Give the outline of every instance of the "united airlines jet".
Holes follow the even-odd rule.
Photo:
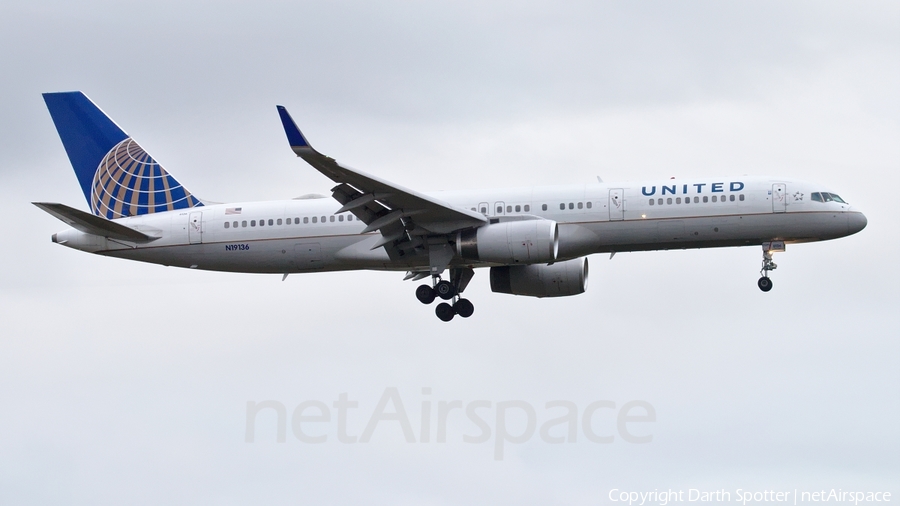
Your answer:
[[[537,297],[573,296],[586,291],[588,278],[588,254],[635,251],[740,246],[762,246],[762,264],[758,286],[764,293],[772,289],[773,252],[784,251],[786,244],[833,239],[857,233],[868,224],[864,215],[825,186],[783,178],[759,177],[727,177],[444,192],[418,192],[351,168],[315,150],[283,106],[276,107],[293,152],[335,183],[330,196],[311,194],[289,200],[219,204],[200,199],[185,188],[81,92],[44,93],[44,98],[90,208],[88,213],[56,202],[34,204],[72,227],[51,236],[55,243],[91,253],[177,267],[234,272],[287,274],[362,269],[406,271],[406,280],[431,279],[416,289],[416,296],[424,305],[442,299],[434,312],[443,321],[472,316],[475,306],[462,295],[478,267],[489,267],[492,292]]]

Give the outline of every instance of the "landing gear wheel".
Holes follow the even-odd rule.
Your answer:
[[[764,276],[758,279],[758,286],[763,292],[767,292],[771,290],[773,286],[772,280],[769,278]]]
[[[470,317],[474,312],[474,306],[468,299],[460,298],[453,306],[453,308],[458,315],[464,318]]]
[[[456,290],[452,284],[449,281],[443,280],[436,284],[434,290],[438,296],[445,300],[449,300],[453,298],[456,294]]]
[[[443,321],[447,322],[451,321],[454,317],[456,313],[453,306],[445,302],[444,302],[437,305],[435,312],[438,318]]]
[[[420,285],[416,290],[416,296],[418,300],[424,304],[431,304],[434,300],[436,296],[435,291],[431,286],[425,285]]]

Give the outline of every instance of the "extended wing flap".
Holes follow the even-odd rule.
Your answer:
[[[158,239],[126,226],[80,210],[58,203],[46,203],[34,202],[33,204],[72,227],[82,232],[104,237],[138,243],[150,242]]]

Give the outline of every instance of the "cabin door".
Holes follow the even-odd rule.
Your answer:
[[[786,212],[786,185],[783,183],[774,183],[772,189],[772,198],[773,212],[778,213]]]
[[[189,244],[198,244],[202,243],[202,212],[189,212],[189,219],[188,229],[189,237]]]
[[[623,189],[609,189],[609,220],[623,220],[624,218],[625,207],[624,198],[624,193]]]

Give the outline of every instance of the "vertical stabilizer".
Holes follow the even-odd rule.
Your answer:
[[[82,93],[76,92],[43,93],[44,99],[91,210],[94,214],[109,219],[201,206],[201,202],[177,181],[104,113]]]

